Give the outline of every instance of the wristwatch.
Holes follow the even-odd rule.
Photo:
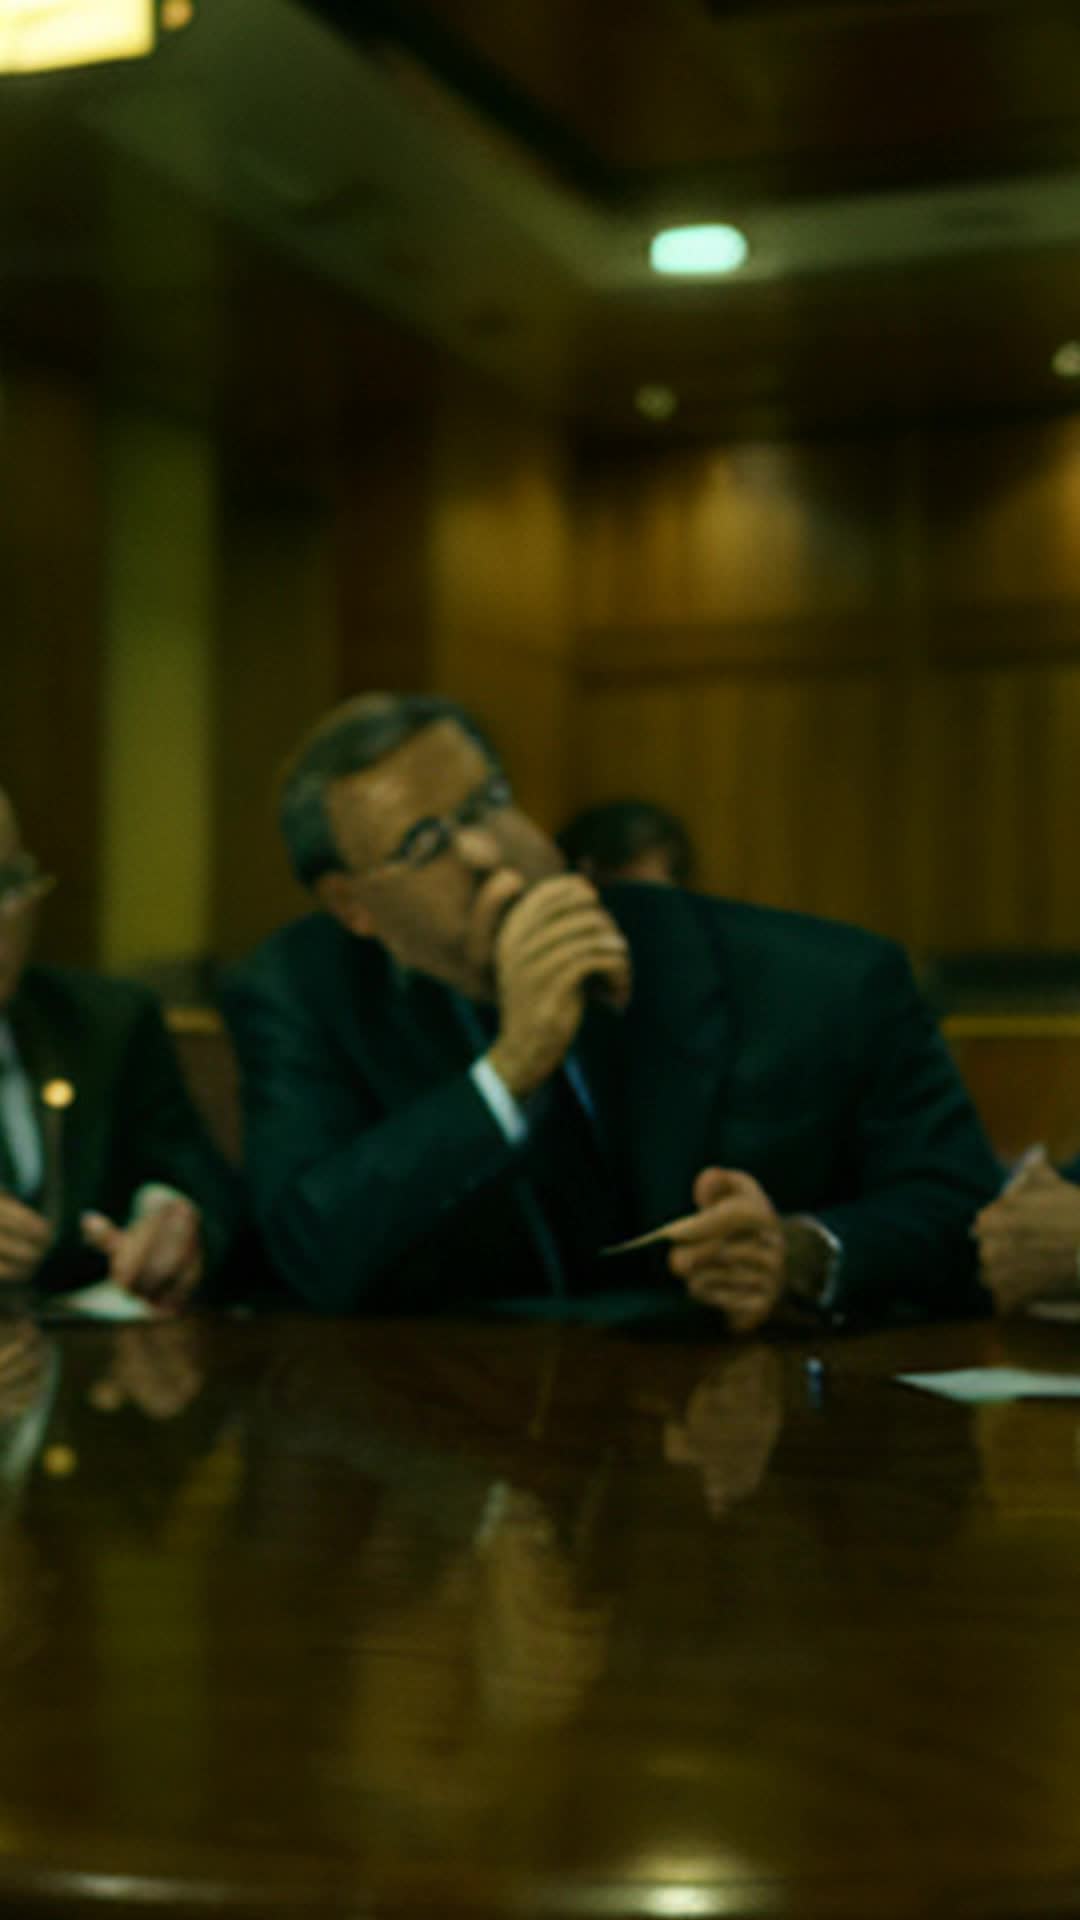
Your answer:
[[[788,1288],[795,1300],[837,1323],[843,1318],[836,1305],[843,1259],[843,1245],[840,1238],[812,1215],[790,1216],[785,1222],[789,1251],[789,1269]],[[1078,1274],[1080,1274],[1080,1251],[1078,1251]]]

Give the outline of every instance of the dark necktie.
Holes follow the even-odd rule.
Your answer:
[[[519,1200],[552,1294],[559,1296],[580,1292],[601,1247],[619,1237],[618,1210],[614,1186],[588,1106],[588,1093],[578,1067],[564,1065],[524,1105],[530,1135],[522,1148]],[[462,1025],[479,1052],[493,1039],[498,1022],[495,1007],[455,998]]]
[[[530,1137],[524,1156],[532,1185],[555,1244],[565,1284],[562,1291],[581,1292],[589,1280],[599,1248],[619,1237],[618,1209],[614,1185],[591,1118],[564,1067],[528,1103]]]

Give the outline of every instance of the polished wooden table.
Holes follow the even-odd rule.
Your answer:
[[[1011,1357],[1080,1372],[1080,1329],[967,1327],[749,1347],[662,1343],[550,1326],[377,1325],[288,1320],[197,1322],[125,1330],[0,1328],[0,1911],[28,1915],[130,1910],[158,1915],[723,1916],[1080,1915],[1080,1404],[1060,1402],[965,1410],[893,1383],[896,1370]]]

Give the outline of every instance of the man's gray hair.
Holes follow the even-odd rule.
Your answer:
[[[497,754],[475,719],[457,703],[438,695],[378,692],[359,695],[331,711],[304,738],[284,767],[279,790],[279,821],[293,870],[300,882],[309,888],[325,873],[347,869],[335,840],[326,802],[328,788],[338,780],[368,770],[426,728],[449,719],[481,749],[493,767],[498,766]]]

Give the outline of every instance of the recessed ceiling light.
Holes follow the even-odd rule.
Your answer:
[[[702,224],[668,228],[656,233],[650,244],[650,264],[656,273],[674,276],[706,276],[732,273],[744,264],[749,252],[749,245],[745,235],[736,227],[725,224]]]
[[[153,51],[156,39],[154,0],[51,0],[51,4],[28,4],[28,0],[2,0],[0,7],[0,73],[35,73],[145,56]]]
[[[649,420],[656,422],[663,422],[671,418],[678,406],[678,397],[672,388],[661,384],[646,384],[639,387],[634,396],[634,404],[639,413]]]
[[[1062,344],[1053,355],[1051,364],[1054,372],[1062,379],[1071,380],[1080,378],[1080,341],[1071,340]]]

